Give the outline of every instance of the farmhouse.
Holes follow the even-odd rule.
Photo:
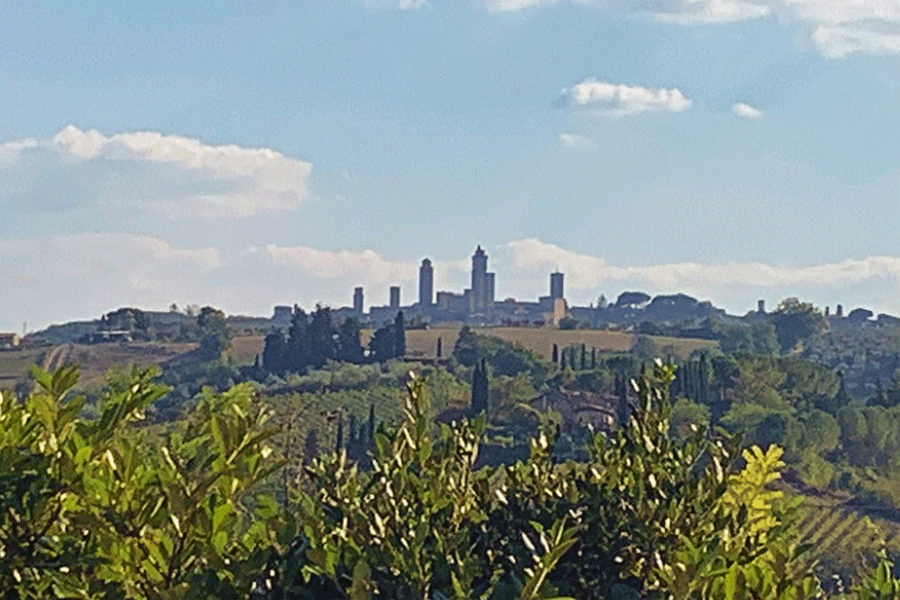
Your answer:
[[[14,333],[0,333],[0,349],[11,349],[19,347],[20,343],[20,339],[18,334]]]
[[[124,330],[103,330],[87,334],[82,341],[89,344],[96,344],[110,342],[129,342],[133,341],[132,331]]]
[[[571,431],[574,426],[590,427],[598,431],[611,431],[616,427],[618,398],[608,394],[598,394],[593,392],[568,390],[564,388],[550,390],[528,402],[531,407],[543,411],[550,409],[560,413],[563,421],[563,431]]]

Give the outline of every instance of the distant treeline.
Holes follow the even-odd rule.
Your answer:
[[[310,368],[320,368],[330,360],[334,360],[360,364],[368,362],[382,362],[390,359],[404,356],[406,352],[404,315],[400,310],[392,322],[376,330],[366,349],[362,346],[360,336],[360,323],[354,318],[347,318],[339,325],[335,324],[329,307],[318,306],[310,315],[295,305],[290,324],[286,334],[280,329],[274,329],[266,335],[261,358],[257,356],[256,367],[269,373],[282,376],[288,373],[303,373]]]

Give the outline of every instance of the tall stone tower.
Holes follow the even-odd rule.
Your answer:
[[[354,290],[353,301],[353,305],[354,311],[360,314],[364,313],[364,294],[363,287],[355,287]]]
[[[564,298],[564,274],[559,272],[555,272],[550,274],[550,297],[553,299]]]
[[[419,306],[423,308],[430,307],[433,303],[433,269],[431,261],[426,257],[422,262],[419,272]]]
[[[488,257],[479,244],[472,258],[471,282],[472,298],[472,312],[483,312],[486,306],[488,286],[487,278],[487,263]]]
[[[400,306],[400,286],[391,286],[389,289],[389,307],[392,309],[398,309]]]

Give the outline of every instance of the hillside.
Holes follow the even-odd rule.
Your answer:
[[[553,344],[561,348],[583,344],[589,348],[610,351],[630,351],[638,336],[628,333],[600,330],[567,330],[501,327],[488,328],[474,328],[479,333],[499,338],[505,341],[520,344],[547,359],[551,358]],[[429,329],[415,329],[406,331],[407,356],[430,358],[436,356],[437,342],[441,338],[443,356],[447,356],[452,352],[460,328],[436,328]],[[696,349],[716,346],[717,342],[708,340],[657,336],[639,336],[652,341],[659,354],[683,359]],[[263,347],[263,336],[239,336],[232,339],[231,356],[236,365],[251,365]],[[373,333],[373,329],[362,330],[361,341],[365,347]]]
[[[133,366],[144,367],[152,365],[162,365],[196,348],[196,343],[133,342],[125,344],[114,343],[87,345],[70,343],[39,348],[0,352],[0,388],[14,388],[17,382],[27,379],[30,365],[36,364],[45,369],[52,371],[67,364],[78,364],[81,372],[79,387],[85,389],[102,384],[108,370],[126,370]]]

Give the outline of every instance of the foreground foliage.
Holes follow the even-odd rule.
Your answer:
[[[140,427],[143,410],[165,392],[148,370],[112,387],[93,418],[83,417],[83,400],[70,394],[78,373],[70,367],[50,374],[35,371],[37,389],[21,402],[6,394],[0,400],[0,583],[6,598],[229,598],[355,600],[611,598],[710,599],[805,599],[825,596],[792,521],[796,505],[771,487],[784,467],[778,446],[741,448],[739,437],[695,428],[685,437],[671,437],[669,393],[673,368],[658,363],[652,373],[633,381],[637,401],[626,424],[610,436],[594,435],[587,461],[561,463],[554,459],[559,423],[541,415],[529,458],[510,466],[475,467],[486,426],[482,417],[436,428],[421,379],[410,379],[405,416],[397,428],[375,432],[370,469],[362,470],[343,453],[325,453],[307,465],[308,486],[277,500],[260,492],[283,465],[266,445],[274,433],[249,387],[239,386],[221,395],[207,394],[191,416],[165,431]],[[864,599],[899,598],[900,585],[885,560],[846,597]]]

